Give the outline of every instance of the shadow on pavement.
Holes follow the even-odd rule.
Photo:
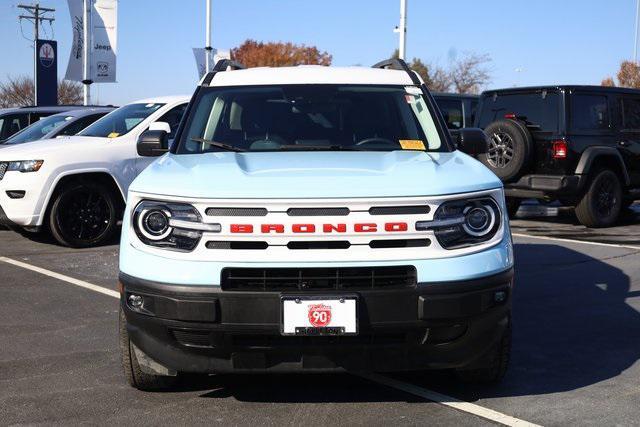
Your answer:
[[[556,245],[542,245],[516,244],[516,279],[513,310],[514,327],[513,350],[509,371],[504,381],[497,386],[478,386],[456,383],[450,375],[422,373],[413,375],[397,375],[413,383],[467,400],[474,400],[482,398],[550,394],[574,390],[616,377],[640,358],[640,313],[626,303],[626,299],[640,294],[639,290],[630,291],[630,279],[623,271],[590,256]]]

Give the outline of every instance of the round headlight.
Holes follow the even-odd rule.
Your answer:
[[[146,209],[141,212],[138,217],[138,229],[148,240],[161,240],[167,237],[171,232],[171,228],[169,224],[169,220],[170,214],[162,209],[153,207],[153,208]]]
[[[472,236],[476,236],[477,237],[482,236],[490,232],[495,223],[495,215],[493,209],[485,205],[476,206],[468,206],[464,211],[465,219],[463,226],[465,232]]]

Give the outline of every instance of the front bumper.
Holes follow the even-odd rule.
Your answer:
[[[502,336],[510,321],[513,268],[498,274],[474,280],[419,284],[413,288],[349,291],[358,295],[359,334],[355,336],[329,337],[281,336],[280,331],[280,305],[282,295],[300,295],[300,292],[241,292],[223,291],[217,286],[182,286],[146,281],[121,273],[120,279],[123,286],[121,306],[125,314],[129,336],[135,346],[163,366],[179,372],[213,373],[247,371],[287,372],[292,371],[390,371],[471,366],[482,360],[488,351]],[[131,309],[126,302],[128,294],[133,292],[153,300],[154,314],[142,314]],[[496,292],[504,292],[505,300],[496,301]],[[338,290],[324,293],[332,296],[341,295]],[[314,291],[312,295],[323,295],[322,291]]]

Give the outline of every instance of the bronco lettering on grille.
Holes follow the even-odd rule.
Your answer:
[[[323,224],[316,225],[311,223],[303,224],[292,224],[289,226],[282,224],[262,224],[257,228],[263,234],[278,233],[276,234],[284,233],[288,230],[292,233],[306,234],[317,233],[322,233],[326,234],[335,233],[347,233],[350,227],[352,232],[361,233],[369,233],[376,232],[383,229],[387,232],[408,232],[408,225],[406,222],[392,222],[383,224],[371,223],[356,223],[349,226],[345,223]],[[250,224],[230,224],[230,233],[238,233],[249,234],[254,233],[254,226]]]

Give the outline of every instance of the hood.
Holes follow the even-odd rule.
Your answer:
[[[18,144],[0,145],[0,161],[17,160],[34,160],[41,159],[45,160],[47,155],[53,153],[58,153],[62,150],[69,151],[73,146],[104,139],[104,138],[73,136],[67,136],[59,138],[44,139]]]
[[[188,155],[167,154],[150,165],[131,185],[131,191],[155,194],[199,198],[332,198],[367,197],[431,196],[485,190],[502,186],[501,181],[481,163],[459,151],[447,153],[432,153],[409,151],[375,152],[269,152],[247,153],[222,152]]]

